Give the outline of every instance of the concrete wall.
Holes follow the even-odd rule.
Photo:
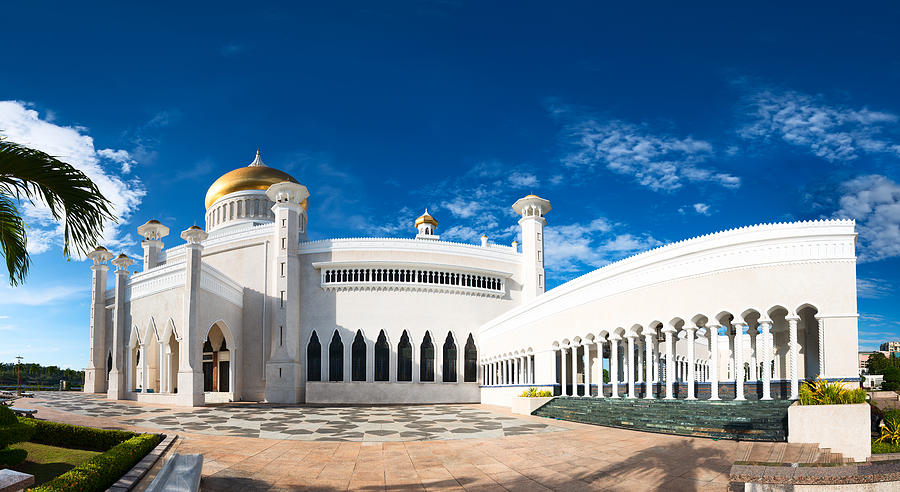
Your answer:
[[[306,403],[327,404],[359,403],[372,404],[411,404],[434,403],[478,403],[480,399],[478,383],[460,383],[456,384],[446,383],[377,382],[308,382],[306,384]]]

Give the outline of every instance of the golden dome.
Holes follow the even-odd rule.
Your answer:
[[[418,228],[419,225],[426,223],[430,224],[435,227],[438,225],[438,222],[430,215],[426,209],[424,214],[417,218],[415,221],[414,227]]]
[[[285,172],[266,166],[261,159],[258,150],[256,158],[249,166],[236,169],[221,176],[209,187],[205,200],[206,209],[221,197],[234,192],[248,190],[267,190],[271,185],[281,182],[287,181],[298,183],[298,181]],[[303,203],[304,209],[308,204]]]

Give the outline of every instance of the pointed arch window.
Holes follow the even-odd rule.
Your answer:
[[[315,332],[313,332],[307,348],[307,381],[321,381],[321,345]]]
[[[336,382],[343,381],[343,343],[336,329],[330,343],[329,348],[329,381]]]
[[[477,378],[477,352],[474,340],[472,335],[470,332],[464,350],[464,382],[476,382]]]
[[[435,357],[434,345],[432,341],[430,333],[426,332],[420,347],[420,381],[425,382],[434,382],[434,355]]]
[[[443,382],[457,382],[457,348],[451,333],[448,333],[443,346]]]
[[[366,381],[366,342],[360,330],[358,330],[351,347],[351,357],[352,367],[351,372],[353,381]]]
[[[408,333],[404,330],[401,337],[398,347],[397,370],[397,381],[412,381],[412,346],[409,339]]]
[[[384,330],[381,330],[375,345],[375,351],[374,355],[375,359],[375,368],[374,377],[375,381],[389,381],[389,369],[390,347],[386,339]]]

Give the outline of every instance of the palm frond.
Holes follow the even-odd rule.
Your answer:
[[[45,153],[13,142],[0,140],[0,192],[16,199],[42,202],[48,206],[54,219],[62,222],[64,229],[64,255],[68,258],[74,253],[83,255],[95,247],[101,233],[104,220],[115,220],[111,202],[103,196],[96,184],[85,174],[71,165]]]
[[[27,238],[25,224],[19,213],[15,203],[10,197],[0,194],[0,253],[4,257],[7,267],[11,286],[16,286],[23,282],[28,272],[30,265],[30,261],[27,249]]]

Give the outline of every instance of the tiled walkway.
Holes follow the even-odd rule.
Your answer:
[[[176,445],[178,453],[203,453],[204,459],[202,490],[215,491],[350,490],[667,490],[726,490],[730,467],[739,447],[737,442],[652,434],[530,417],[514,416],[502,408],[479,405],[424,406],[420,407],[380,407],[441,413],[456,412],[474,421],[462,424],[475,427],[474,415],[486,422],[517,422],[503,437],[427,440],[417,440],[420,436],[397,442],[355,440],[344,442],[254,438],[196,432],[177,427],[180,438]],[[85,396],[89,410],[77,410],[77,395],[66,404],[39,394],[37,399],[27,401],[29,407],[41,408],[38,417],[78,424],[158,431],[163,425],[153,419],[178,414],[205,414],[210,410],[241,409],[241,405],[190,410],[165,408],[127,402],[111,403]],[[296,413],[330,410],[312,407],[279,407],[279,412],[287,408]],[[360,411],[356,417],[372,425],[373,414]],[[96,410],[111,404],[119,416]],[[438,422],[434,425],[448,429],[456,422]],[[329,409],[337,414],[349,409],[343,407]],[[527,423],[546,427],[535,432]],[[427,416],[413,421],[427,425]],[[355,422],[353,415],[343,414],[350,421]]]

